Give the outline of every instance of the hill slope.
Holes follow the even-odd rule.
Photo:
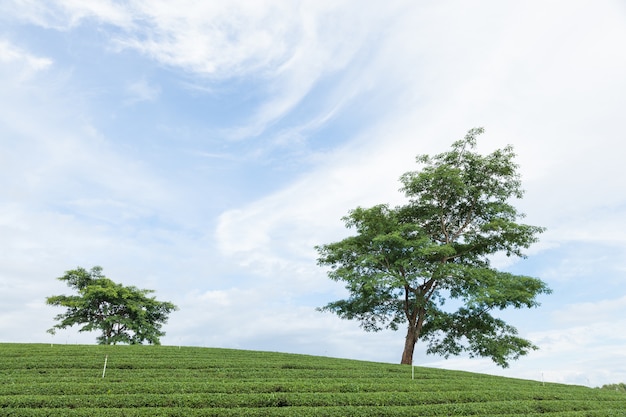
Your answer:
[[[470,373],[415,367],[415,379],[411,380],[411,368],[406,366],[289,354],[206,348],[151,346],[100,346],[25,344],[0,344],[0,416],[132,416],[447,416],[451,415],[508,416],[626,416],[626,394],[577,386],[549,384]],[[107,360],[106,372],[103,378],[105,356]]]

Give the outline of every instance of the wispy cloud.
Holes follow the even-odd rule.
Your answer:
[[[7,0],[0,5],[0,10],[7,16],[11,16],[47,28],[52,28],[58,30],[68,30],[80,24],[87,19],[127,28],[132,26],[132,15],[126,6],[111,0],[53,0],[45,2],[34,0]]]
[[[239,2],[225,4],[189,2],[175,5],[165,0],[147,3],[135,2],[134,13],[147,22],[138,33],[130,32],[125,39],[118,39],[119,45],[136,49],[165,64],[218,78],[229,78],[263,71],[280,64],[289,56],[292,22],[285,17],[292,15],[291,10],[293,6],[269,2],[255,2],[254,4]]]
[[[382,30],[391,23],[398,8],[393,2],[379,7],[360,7],[354,1],[332,2],[285,2],[270,0],[255,2],[239,1],[224,3],[201,3],[189,1],[174,4],[161,0],[147,2],[133,1],[123,4],[108,2],[82,2],[59,0],[46,7],[37,7],[31,2],[18,7],[22,15],[43,26],[75,26],[88,19],[119,27],[123,31],[113,37],[111,47],[135,49],[163,64],[203,76],[215,81],[250,77],[263,80],[265,98],[251,114],[246,124],[228,132],[228,136],[239,139],[261,135],[267,128],[287,114],[302,101],[316,84],[326,76],[348,66],[360,49],[373,47],[364,41],[375,42],[375,26]]]
[[[5,68],[1,70],[3,73],[9,69],[5,67],[10,66],[14,67],[13,73],[20,73],[19,77],[16,77],[16,81],[21,82],[31,77],[36,73],[47,69],[53,65],[53,60],[47,57],[41,57],[27,52],[5,39],[0,39],[0,64]]]
[[[151,84],[145,79],[143,78],[133,82],[129,83],[126,88],[128,95],[124,102],[128,105],[140,102],[156,100],[159,96],[161,92],[161,88],[157,85]]]

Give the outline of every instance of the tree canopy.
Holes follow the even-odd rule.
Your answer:
[[[331,280],[344,282],[349,294],[348,298],[329,303],[319,310],[336,313],[341,318],[358,320],[365,331],[378,331],[384,328],[396,329],[406,323],[407,333],[401,363],[412,364],[415,344],[420,338],[428,344],[427,353],[448,356],[467,352],[471,356],[490,357],[498,366],[507,367],[510,361],[537,348],[531,342],[518,336],[517,329],[491,313],[510,307],[518,308],[538,306],[537,295],[551,293],[546,284],[536,278],[499,271],[491,266],[491,256],[498,253],[525,258],[523,251],[536,241],[543,228],[519,223],[523,216],[508,200],[524,196],[511,145],[484,156],[476,152],[476,137],[483,132],[482,128],[469,130],[464,139],[453,143],[449,151],[434,156],[418,155],[416,159],[421,169],[403,174],[400,178],[408,203],[393,208],[383,204],[368,208],[357,207],[343,218],[346,226],[357,233],[338,242],[317,246],[319,265],[330,267],[328,275]]]
[[[160,337],[166,334],[160,329],[167,322],[169,313],[178,309],[172,302],[162,302],[148,296],[154,290],[139,289],[133,286],[126,286],[116,283],[102,275],[102,267],[96,266],[89,271],[80,267],[74,270],[66,271],[64,275],[58,279],[66,282],[69,287],[77,291],[78,295],[59,295],[47,297],[46,301],[47,305],[67,307],[66,311],[56,316],[55,320],[60,321],[47,331],[54,335],[57,329],[62,329],[76,325],[82,325],[79,332],[92,331],[101,331],[97,339],[98,344],[115,344],[119,343],[138,344],[145,342],[156,345],[160,344]]]

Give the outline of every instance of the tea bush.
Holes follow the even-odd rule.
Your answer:
[[[471,415],[579,417],[626,416],[626,396],[619,392],[558,384],[542,384],[538,382],[462,372],[415,367],[415,380],[411,379],[411,368],[406,366],[290,354],[221,349],[156,346],[97,346],[18,344],[0,344],[0,416],[32,417],[45,416],[133,417],[156,416],[362,416],[428,416]],[[106,374],[102,376],[105,356],[107,360]]]

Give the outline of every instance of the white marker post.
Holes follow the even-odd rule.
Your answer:
[[[105,355],[104,367],[103,368],[102,378],[106,377],[105,376],[106,369],[108,357],[108,355]]]

